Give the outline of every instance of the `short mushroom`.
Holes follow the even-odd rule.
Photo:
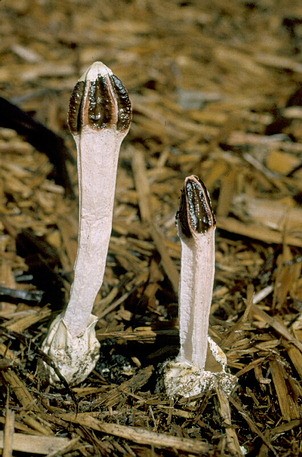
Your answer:
[[[215,237],[216,221],[212,208],[209,194],[203,182],[195,176],[189,176],[185,180],[180,202],[180,207],[176,217],[179,235],[181,242],[181,266],[179,296],[179,317],[180,351],[175,361],[169,361],[164,364],[164,382],[167,394],[171,397],[177,396],[190,397],[197,395],[218,384],[228,393],[232,390],[235,384],[235,377],[226,372],[227,359],[223,351],[208,335],[210,311],[212,300],[215,266]],[[212,358],[212,366],[209,370],[206,365],[208,359]]]
[[[84,74],[77,83],[71,96],[68,117],[69,128],[74,138],[77,150],[79,193],[79,225],[78,250],[74,270],[74,279],[71,289],[70,299],[65,311],[53,321],[42,347],[43,351],[50,357],[62,375],[69,384],[74,385],[84,380],[93,369],[98,359],[100,345],[95,334],[95,326],[98,318],[91,314],[95,299],[103,280],[112,225],[113,210],[117,168],[120,146],[130,127],[131,119],[131,105],[127,91],[120,80],[102,62],[95,62]],[[48,367],[51,382],[56,383],[58,379],[52,368]]]

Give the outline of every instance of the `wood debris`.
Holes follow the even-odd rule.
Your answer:
[[[21,0],[1,3],[0,80],[2,104],[0,119],[0,448],[3,456],[26,454],[77,456],[154,456],[227,455],[296,456],[302,454],[302,367],[302,81],[301,77],[302,15],[300,0],[274,2],[230,0],[199,1],[155,0],[119,2],[82,0],[72,2]],[[70,92],[82,72],[95,60],[102,60],[120,77],[130,93],[134,111],[133,123],[120,155],[113,228],[104,283],[93,310],[99,316],[97,335],[101,343],[101,359],[87,380],[71,390],[63,383],[58,388],[50,387],[42,372],[40,347],[52,319],[67,304],[77,246],[78,217],[75,148],[65,122]],[[192,174],[200,176],[209,189],[217,219],[215,290],[210,321],[210,334],[227,354],[229,370],[238,377],[238,386],[228,399],[219,389],[188,401],[176,398],[172,403],[160,388],[160,363],[178,354],[177,294],[180,265],[180,245],[174,223],[184,178]]]

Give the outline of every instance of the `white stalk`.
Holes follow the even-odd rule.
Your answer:
[[[192,238],[186,240],[184,236],[180,236],[182,248],[181,279],[179,297],[179,306],[180,352],[178,358],[179,362],[188,362],[202,370],[205,368],[208,340],[209,317],[212,299],[215,265],[215,240],[214,236],[215,230],[214,224],[207,232],[194,234]]]
[[[78,250],[74,270],[74,281],[72,285],[70,299],[66,309],[53,323],[43,346],[44,351],[53,359],[61,373],[69,383],[74,384],[84,379],[94,367],[99,355],[99,343],[95,336],[95,326],[97,318],[91,314],[96,296],[102,284],[105,270],[106,260],[112,227],[112,222],[117,168],[120,146],[129,129],[131,120],[131,106],[127,92],[120,80],[102,62],[95,62],[77,82],[71,97],[68,122],[77,147],[79,194],[79,225]],[[50,369],[51,381],[57,381],[56,375]]]
[[[209,320],[212,299],[215,267],[215,235],[216,223],[209,195],[205,186],[195,175],[186,178],[181,198],[179,211],[177,215],[178,232],[181,242],[181,267],[179,297],[179,312],[180,352],[175,361],[167,362],[164,367],[164,383],[169,396],[181,395],[185,397],[194,396],[219,383],[226,392],[230,392],[234,384],[234,377],[225,372],[227,360],[225,355],[216,343],[208,336]],[[208,351],[208,345],[215,362],[215,371],[205,371]]]

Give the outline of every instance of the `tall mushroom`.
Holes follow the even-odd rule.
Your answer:
[[[222,386],[225,391],[229,392],[234,386],[235,378],[225,371],[227,361],[225,355],[218,345],[208,336],[210,308],[211,308],[215,267],[215,236],[216,222],[208,192],[203,182],[195,176],[189,176],[185,180],[180,202],[180,206],[177,216],[178,231],[181,242],[181,272],[180,277],[179,302],[180,351],[175,361],[168,361],[164,366],[164,382],[167,393],[172,397],[178,395],[190,397],[198,394],[218,383]],[[206,370],[206,362],[209,354],[212,366],[210,370]]]
[[[85,379],[94,367],[99,355],[99,343],[95,335],[96,316],[91,313],[96,296],[102,284],[111,232],[117,168],[120,146],[130,127],[131,119],[131,104],[126,90],[119,78],[101,62],[95,62],[83,75],[76,85],[71,96],[68,117],[68,124],[75,141],[77,150],[79,193],[79,225],[78,250],[74,270],[74,279],[71,289],[70,299],[65,311],[53,321],[42,347],[43,351],[51,358],[68,383],[75,384]],[[48,367],[51,383],[58,380],[53,370]]]

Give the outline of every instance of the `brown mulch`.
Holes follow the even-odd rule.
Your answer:
[[[301,407],[302,347],[302,9],[300,0],[209,0],[199,1],[153,0],[113,1],[3,0],[0,4],[0,95],[18,106],[65,140],[64,152],[71,186],[54,156],[63,153],[54,147],[48,154],[17,133],[15,128],[0,128],[0,251],[0,356],[1,414],[0,451],[2,455],[103,456],[298,456],[302,451]],[[97,335],[101,342],[101,358],[92,374],[79,387],[49,386],[40,369],[42,355],[39,349],[52,319],[67,303],[77,245],[77,182],[74,144],[65,123],[70,92],[82,72],[95,60],[101,60],[121,78],[130,93],[134,111],[132,127],[122,147],[116,193],[114,221],[105,279],[93,312],[99,316]],[[219,390],[201,395],[193,401],[182,399],[173,401],[156,388],[160,364],[178,352],[177,293],[180,257],[180,247],[174,220],[183,179],[192,173],[202,177],[210,192],[217,217],[216,275],[210,326],[211,335],[227,353],[229,370],[238,377],[238,385],[229,398]],[[2,109],[0,121],[7,116]]]

